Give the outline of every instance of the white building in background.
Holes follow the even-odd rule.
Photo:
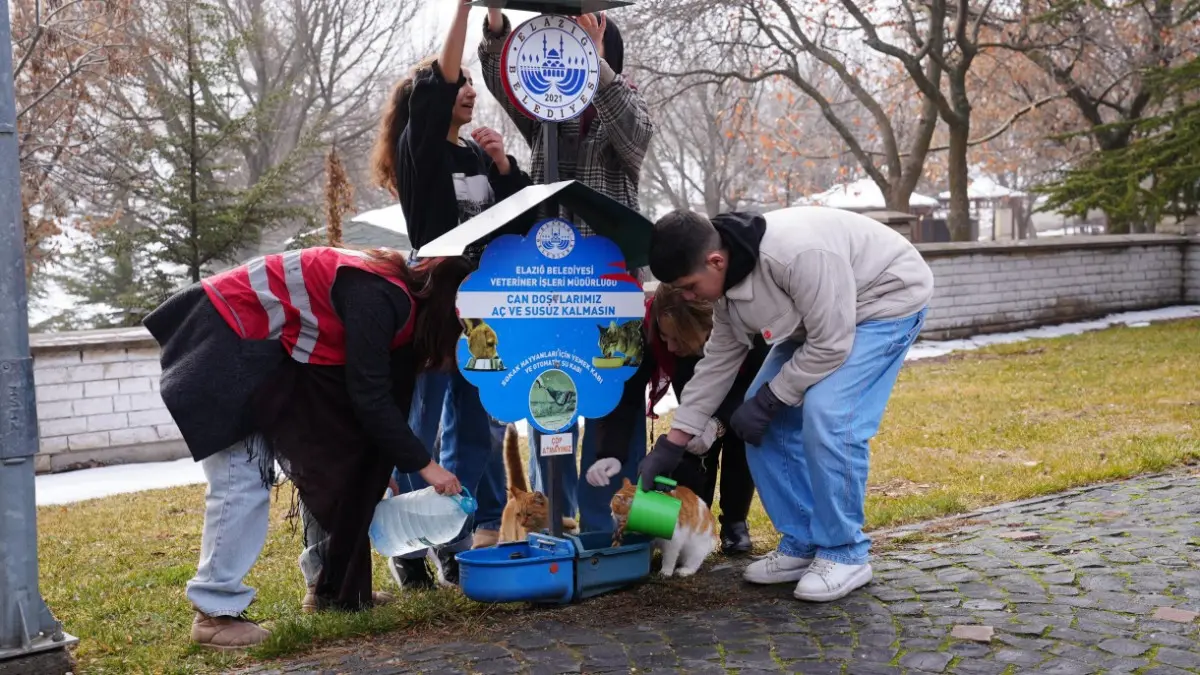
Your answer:
[[[807,205],[823,206],[859,212],[887,209],[886,199],[878,185],[869,177],[852,182],[836,185],[823,192],[809,196],[806,201]],[[914,212],[929,211],[940,207],[937,199],[913,192],[909,201],[910,210]]]

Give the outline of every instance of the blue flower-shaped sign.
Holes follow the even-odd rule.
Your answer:
[[[504,423],[525,419],[542,432],[553,433],[567,429],[578,417],[597,418],[611,412],[620,399],[625,381],[634,374],[642,359],[643,290],[637,280],[629,274],[618,246],[600,236],[584,237],[568,222],[554,217],[538,223],[525,238],[507,234],[488,244],[479,268],[460,285],[456,306],[466,329],[457,349],[458,366],[466,378],[479,389],[484,408]]]

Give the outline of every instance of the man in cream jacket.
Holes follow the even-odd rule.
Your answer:
[[[690,439],[702,431],[733,382],[755,332],[774,346],[730,424],[746,442],[750,469],[768,515],[783,537],[777,550],[746,568],[745,579],[755,583],[798,582],[793,596],[808,601],[833,601],[870,582],[869,539],[862,531],[869,458],[868,442],[877,431],[904,357],[920,331],[933,289],[933,275],[916,249],[896,231],[865,216],[824,207],[796,207],[765,214],[729,213],[711,219],[686,210],[672,212],[655,223],[649,261],[654,276],[694,297],[714,302],[714,326],[693,378],[684,389],[670,432],[660,437],[638,469],[643,487],[652,485],[655,477],[672,471]]]

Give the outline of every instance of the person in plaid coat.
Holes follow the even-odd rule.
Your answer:
[[[578,23],[600,47],[600,82],[591,106],[579,117],[558,123],[559,180],[574,179],[632,209],[638,210],[639,174],[654,131],[648,104],[629,79],[623,75],[624,47],[618,27],[602,14],[579,16]],[[532,150],[531,177],[534,183],[545,183],[545,156],[542,122],[527,117],[511,103],[505,92],[500,73],[501,52],[512,27],[499,8],[489,8],[479,54],[485,85],[498,101]],[[585,237],[594,234],[587,224],[567,212],[562,216],[573,221]]]
[[[599,47],[599,86],[591,104],[580,117],[557,123],[559,180],[574,179],[634,210],[639,210],[639,182],[642,165],[655,129],[646,100],[623,74],[624,46],[617,26],[602,13],[581,16],[576,21]],[[533,183],[546,183],[546,161],[542,122],[527,117],[509,101],[501,79],[501,53],[513,26],[499,8],[489,8],[479,52],[484,82],[532,149],[531,176]],[[575,462],[566,462],[556,484],[563,488],[562,516],[573,516],[577,509],[583,531],[604,531],[613,528],[609,502],[620,482],[620,476],[608,486],[595,487],[580,481]],[[630,478],[646,450],[645,426],[639,425],[640,433],[631,434],[626,472]],[[597,458],[597,433],[584,435],[581,451],[583,466],[590,466]],[[535,489],[543,490],[545,461],[531,453],[530,471]],[[585,237],[594,233],[585,221],[564,210],[560,215],[574,223]],[[570,429],[573,446],[579,438],[578,423]],[[534,431],[531,447],[540,446],[539,434]]]

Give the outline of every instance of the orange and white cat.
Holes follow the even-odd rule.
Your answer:
[[[695,574],[709,554],[715,549],[718,537],[716,520],[706,502],[688,488],[681,485],[668,493],[681,501],[681,511],[671,540],[656,539],[655,543],[662,553],[662,563],[661,574],[666,577],[676,575],[683,577]],[[616,528],[612,545],[619,546],[627,523],[630,508],[636,488],[626,477],[622,486],[611,500],[610,504]]]
[[[524,470],[519,448],[519,438],[515,425],[509,424],[506,429],[504,443],[504,455],[507,473],[508,497],[502,516],[498,540],[502,542],[524,541],[530,532],[540,532],[549,526],[549,500],[543,493],[530,490]],[[565,531],[576,532],[578,528],[575,519],[563,517],[563,527]]]

